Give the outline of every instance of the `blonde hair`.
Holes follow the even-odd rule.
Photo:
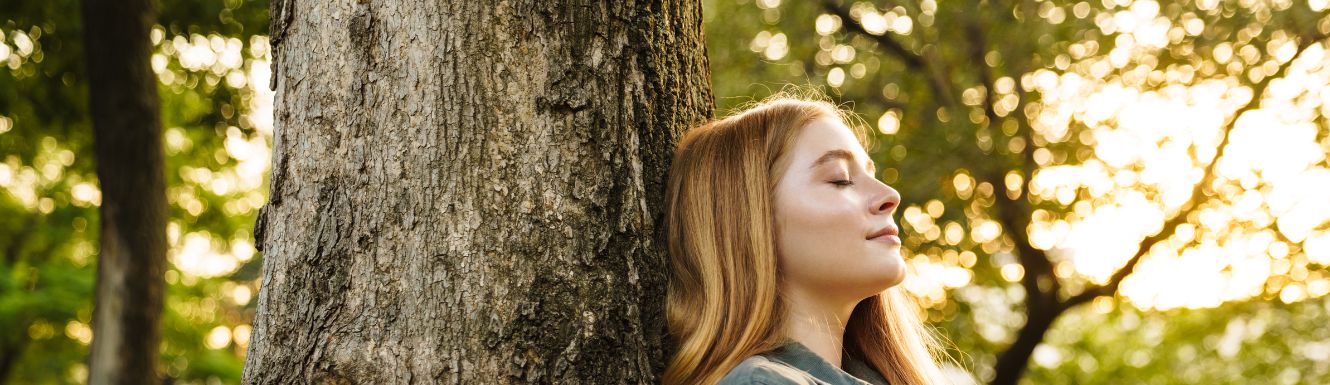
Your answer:
[[[864,131],[850,115],[827,101],[781,94],[768,99],[727,118],[706,123],[685,133],[675,152],[667,186],[665,226],[671,267],[667,291],[667,326],[674,353],[663,375],[663,384],[715,384],[744,359],[775,348],[785,341],[781,332],[786,321],[786,306],[777,286],[779,272],[775,248],[772,191],[789,164],[783,157],[801,128],[815,119],[834,116],[853,128],[860,142],[866,142]],[[919,306],[897,286],[858,302],[849,319],[845,337],[846,351],[878,370],[892,385],[919,385],[945,382],[934,355],[942,356],[939,340],[919,319]]]

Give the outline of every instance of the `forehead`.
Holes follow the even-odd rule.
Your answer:
[[[839,150],[848,151],[855,159],[849,159],[852,164],[871,164],[872,162],[851,129],[838,119],[829,117],[817,119],[803,127],[792,146],[791,150],[793,154],[794,162],[802,164],[811,164],[830,151]]]

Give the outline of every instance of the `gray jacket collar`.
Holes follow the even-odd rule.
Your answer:
[[[797,341],[788,340],[784,344],[772,350],[761,354],[769,359],[776,360],[806,372],[821,382],[834,385],[890,385],[888,381],[870,365],[851,356],[847,351],[842,353],[843,369],[833,365]]]

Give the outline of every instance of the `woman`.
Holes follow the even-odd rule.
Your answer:
[[[666,222],[672,271],[667,294],[667,323],[676,351],[664,374],[664,384],[871,384],[916,385],[945,383],[933,354],[939,353],[937,340],[916,316],[917,307],[897,286],[905,277],[897,228],[891,218],[901,199],[897,191],[875,179],[875,167],[863,147],[864,131],[847,126],[843,111],[826,102],[776,96],[738,114],[692,129],[680,140],[668,180]]]

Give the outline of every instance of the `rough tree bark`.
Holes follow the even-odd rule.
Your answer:
[[[110,1],[88,0],[83,2],[83,22],[97,174],[103,196],[99,210],[101,227],[94,314],[92,320],[94,338],[90,346],[89,384],[148,384],[158,382],[156,367],[160,334],[158,326],[163,302],[167,241],[165,233],[167,222],[160,116],[156,77],[149,65],[151,50],[148,33],[156,18],[156,11],[151,0]]]
[[[710,116],[713,104],[701,30],[701,6],[695,2],[641,1],[308,1],[274,0],[270,36],[275,48],[275,135],[270,197],[256,225],[256,239],[264,254],[263,284],[243,379],[245,383],[653,383],[665,362],[662,342],[665,250],[658,233],[664,182],[674,143],[685,128]]]

